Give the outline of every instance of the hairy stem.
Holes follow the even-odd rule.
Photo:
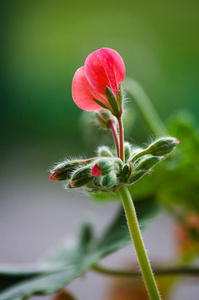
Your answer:
[[[119,155],[119,150],[120,152],[119,148],[120,149],[119,143],[119,139],[118,134],[115,123],[113,120],[110,120],[108,123],[108,125],[110,129],[112,132],[115,144],[115,145],[117,152],[118,157]]]
[[[144,244],[139,226],[138,222],[134,205],[129,191],[127,187],[123,186],[118,189],[118,194],[119,192],[123,204],[127,220],[127,222],[131,236],[137,255],[138,259],[141,269],[145,284],[149,294],[151,300],[159,300],[161,299],[158,291],[154,276],[153,275],[150,263],[149,262]]]
[[[119,158],[123,161],[125,160],[124,153],[124,132],[122,119],[122,115],[117,118],[118,119],[119,131],[119,137],[120,145]]]

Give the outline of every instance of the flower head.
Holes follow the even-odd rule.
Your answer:
[[[74,101],[78,107],[86,111],[100,110],[103,108],[113,109],[108,98],[106,89],[108,89],[112,94],[119,106],[119,89],[120,85],[124,79],[125,73],[125,66],[123,60],[119,54],[115,50],[107,48],[102,48],[93,52],[86,58],[85,65],[77,70],[74,76],[72,84],[72,96]]]

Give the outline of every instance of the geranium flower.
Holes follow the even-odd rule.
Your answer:
[[[74,101],[78,107],[86,111],[100,110],[103,108],[107,108],[111,109],[111,106],[109,102],[105,90],[107,86],[112,92],[117,102],[119,101],[118,98],[119,87],[124,79],[125,73],[125,66],[123,60],[119,54],[115,50],[107,48],[102,48],[93,52],[86,58],[85,65],[77,70],[74,76],[72,84],[72,96]]]

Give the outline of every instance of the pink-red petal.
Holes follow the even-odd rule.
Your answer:
[[[102,48],[95,51],[90,54],[87,58],[85,62],[85,71],[86,77],[91,86],[97,91],[102,94],[105,94],[105,89],[107,85],[114,93],[117,97],[119,86],[124,79],[125,73],[125,66],[123,60],[119,54],[115,50],[107,48]]]
[[[84,110],[87,111],[101,110],[103,108],[97,104],[92,98],[94,98],[98,100],[108,106],[109,106],[105,96],[97,92],[89,83],[85,75],[84,68],[85,67],[80,67],[76,72],[73,78],[72,85],[72,96],[74,101],[79,108]]]
[[[101,171],[99,169],[99,165],[95,164],[92,169],[91,172],[92,176],[97,177],[102,175]]]

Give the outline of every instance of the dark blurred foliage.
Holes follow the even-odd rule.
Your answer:
[[[190,109],[197,117],[199,116],[198,101],[199,87],[198,83],[199,73],[199,43],[198,36],[199,20],[198,16],[199,2],[195,0],[188,1],[184,0],[162,1],[157,0],[127,1],[110,0],[102,1],[71,1],[67,0],[17,1],[1,1],[1,48],[2,52],[1,81],[1,130],[2,152],[11,154],[15,153],[19,156],[34,147],[36,155],[41,159],[45,158],[47,151],[51,161],[69,154],[94,152],[82,138],[82,131],[79,121],[81,112],[72,101],[71,92],[71,83],[75,70],[84,64],[84,60],[89,53],[101,47],[109,47],[118,51],[125,61],[127,75],[138,81],[148,93],[160,115],[164,120],[174,111],[180,107]],[[131,137],[139,141],[145,141],[148,134],[137,116],[136,127],[132,133]],[[130,101],[127,107],[131,106]]]
[[[66,290],[61,290],[61,291],[57,293],[57,295],[52,299],[57,300],[75,300],[75,298]]]

